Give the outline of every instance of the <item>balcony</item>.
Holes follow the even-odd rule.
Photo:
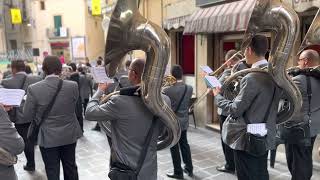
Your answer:
[[[47,28],[47,37],[50,39],[64,39],[69,38],[69,28],[63,27],[59,27],[61,28]]]

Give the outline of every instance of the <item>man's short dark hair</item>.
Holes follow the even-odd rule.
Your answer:
[[[52,75],[50,74],[60,75],[62,70],[62,64],[57,56],[49,56],[45,57],[45,58],[43,62],[42,70],[44,71],[46,75]]]
[[[249,45],[249,46],[254,52],[257,56],[262,56],[264,57],[268,50],[268,40],[266,36],[262,35],[257,35],[253,36]]]
[[[227,52],[225,56],[225,59],[226,61],[230,59],[233,55],[237,53],[237,51],[233,49],[232,49],[228,51]]]
[[[18,72],[24,72],[26,68],[26,66],[23,60],[14,60],[12,61],[11,62],[11,69],[14,69]]]
[[[181,66],[179,65],[173,65],[171,69],[171,73],[173,77],[174,76],[177,80],[181,80],[183,75],[183,71]]]
[[[97,61],[97,65],[102,65],[102,60],[98,59]]]
[[[144,70],[145,64],[145,60],[143,59],[137,59],[133,61],[130,65],[131,70],[133,70],[138,76],[142,76],[142,74]]]
[[[70,63],[67,65],[71,67],[73,72],[75,72],[77,69],[77,67],[75,63]]]
[[[84,68],[80,66],[79,68],[78,66],[78,72],[83,73],[84,73]]]

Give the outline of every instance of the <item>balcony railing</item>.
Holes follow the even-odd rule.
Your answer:
[[[63,27],[59,27],[61,28],[48,28],[47,31],[47,37],[50,39],[59,39],[68,38],[69,36],[69,28]]]

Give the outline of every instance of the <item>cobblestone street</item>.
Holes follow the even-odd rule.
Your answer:
[[[207,180],[237,180],[234,175],[223,173],[216,171],[216,166],[224,163],[220,141],[218,133],[204,129],[195,129],[191,125],[188,132],[189,142],[191,148],[193,160],[195,179],[198,180],[202,179]],[[77,151],[77,161],[80,180],[103,180],[107,179],[108,168],[109,150],[107,140],[104,134],[99,132],[93,131],[91,129],[96,123],[85,121],[85,130],[84,137],[78,140]],[[31,174],[23,170],[23,166],[25,162],[24,154],[19,155],[19,163],[15,166],[19,179],[20,180],[46,180],[44,167],[38,146],[36,149],[36,172]],[[275,169],[269,168],[270,180],[289,180],[290,176],[286,166],[285,155],[283,152],[283,147],[280,147],[277,154]],[[165,177],[165,173],[172,170],[172,164],[169,150],[166,150],[158,152],[158,180],[165,180],[170,179]],[[320,159],[315,155],[314,166],[314,174],[312,180],[316,180],[320,179]],[[314,147],[319,148],[319,139]],[[190,179],[185,174],[185,179]],[[62,168],[61,171],[61,179],[63,179],[62,174]]]

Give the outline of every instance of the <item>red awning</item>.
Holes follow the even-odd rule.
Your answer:
[[[56,48],[64,48],[69,47],[69,42],[51,42],[50,45],[51,47]]]
[[[187,19],[184,31],[185,34],[204,33],[215,33],[228,32],[241,31],[245,31],[249,22],[255,4],[255,0],[242,0],[223,4],[201,9],[195,12],[191,15],[189,19]]]

